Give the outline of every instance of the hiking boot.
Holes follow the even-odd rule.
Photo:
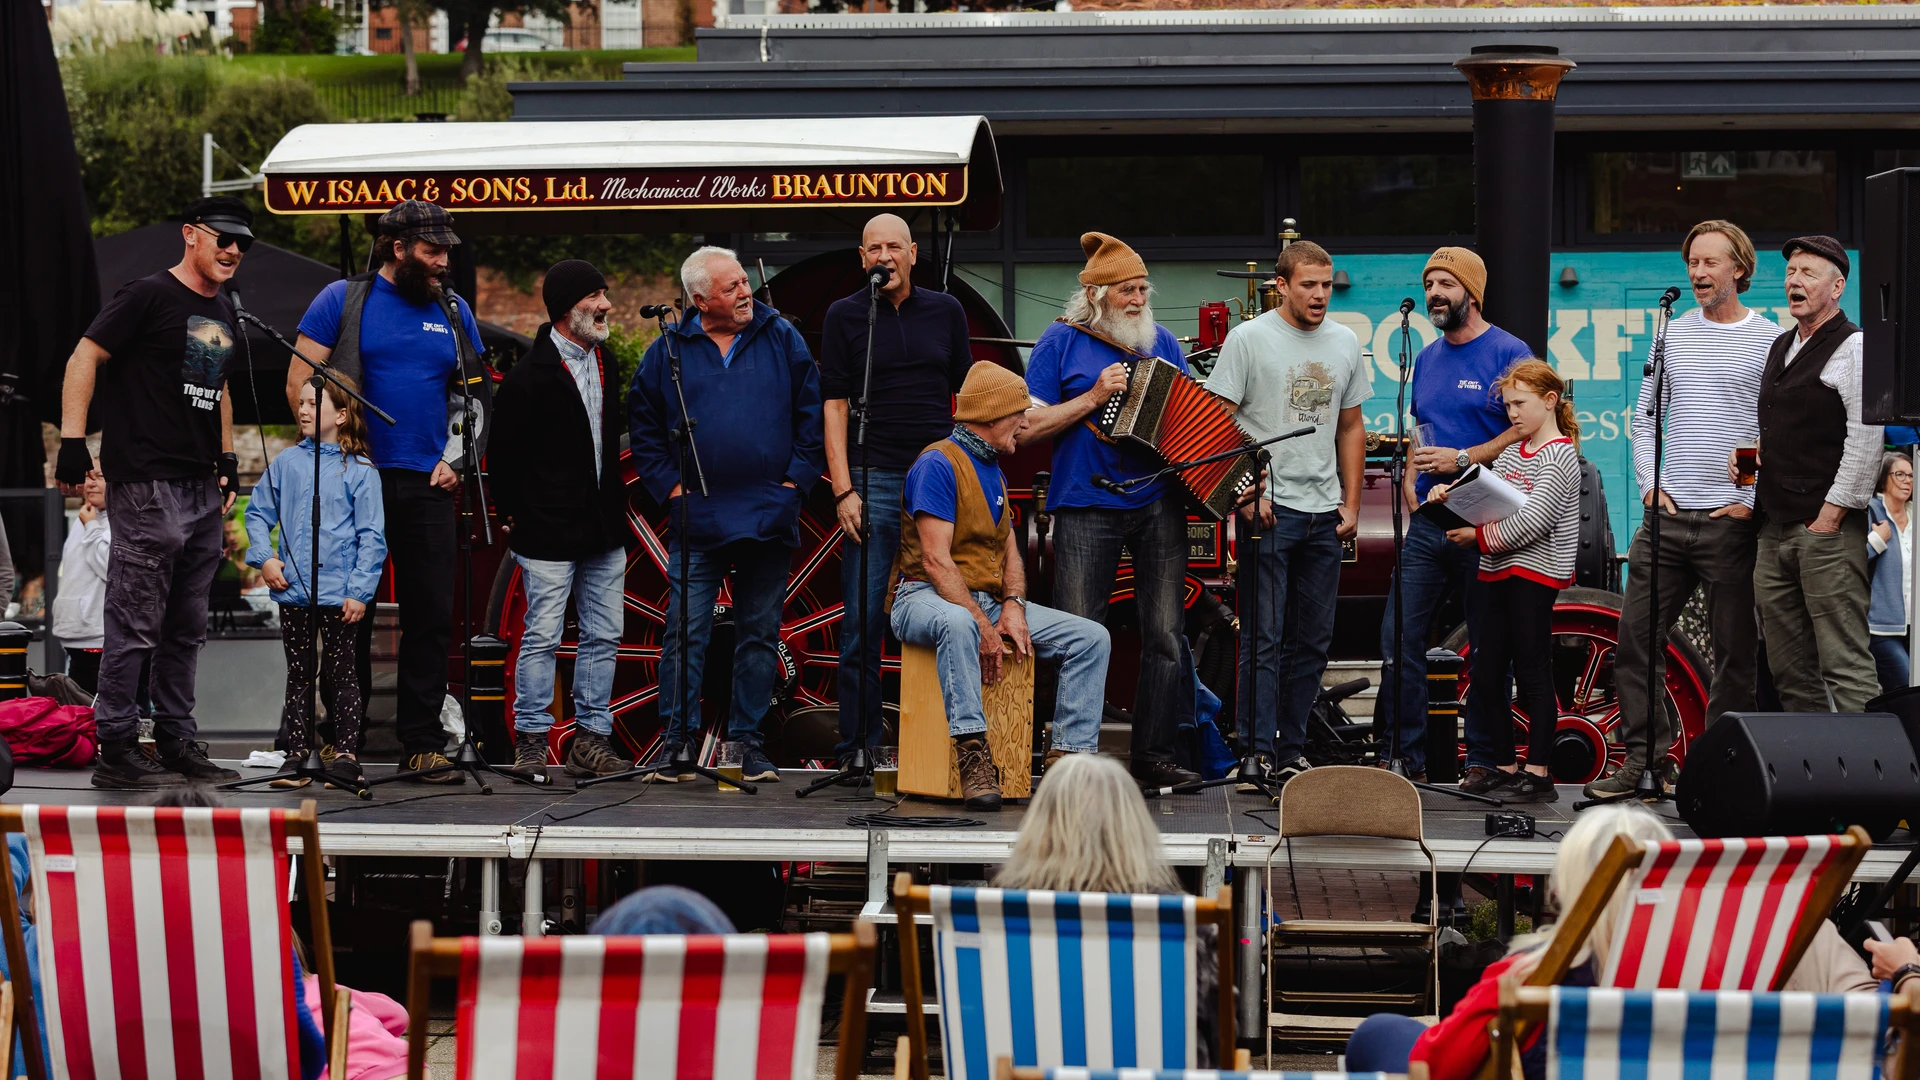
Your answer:
[[[1235,791],[1249,793],[1265,791],[1270,785],[1266,782],[1274,779],[1272,764],[1266,756],[1261,754],[1249,754],[1239,762],[1236,773],[1241,782],[1235,786]]]
[[[1500,792],[1500,797],[1506,802],[1557,802],[1557,790],[1550,775],[1542,776],[1523,769],[1511,776]]]
[[[92,776],[92,786],[111,789],[156,791],[185,783],[183,775],[164,767],[140,749],[137,738],[102,741]]]
[[[451,760],[438,750],[412,754],[407,758],[405,771],[416,771],[440,768],[451,764]],[[413,777],[414,782],[446,785],[465,783],[467,777],[461,772],[452,768],[432,775]]]
[[[1584,786],[1583,793],[1587,798],[1606,798],[1624,796],[1637,790],[1644,768],[1636,763],[1630,761],[1624,763],[1613,772]]]
[[[779,772],[760,746],[749,745],[744,748],[742,766],[742,779],[748,782],[778,782],[781,778]]]
[[[695,780],[697,775],[683,765],[677,765],[673,763],[687,754],[688,749],[686,743],[665,743],[648,766],[661,768],[654,774],[654,779],[660,782],[673,783]]]
[[[1171,787],[1199,781],[1199,774],[1183,768],[1170,761],[1145,761],[1132,764],[1130,771],[1137,784],[1143,789],[1155,789]]]
[[[1064,758],[1082,752],[1053,747],[1048,749],[1043,759],[1042,772],[1043,776],[1053,768],[1055,764]]]
[[[207,759],[207,745],[202,742],[164,738],[157,741],[159,764],[191,781],[213,783],[239,780],[239,774],[235,771],[218,765]]]
[[[981,811],[998,811],[1003,805],[997,770],[993,761],[990,749],[983,738],[974,735],[957,737],[954,741],[965,809]]]
[[[524,732],[516,730],[514,734],[514,755],[513,770],[536,776],[544,775],[548,764],[549,754],[548,732]]]
[[[1491,769],[1481,766],[1470,766],[1458,785],[1461,791],[1471,794],[1482,795],[1489,795],[1494,793],[1496,789],[1503,787],[1512,780],[1512,774],[1496,769]]]
[[[348,791],[356,794],[368,790],[365,776],[357,760],[350,756],[336,754],[333,760],[326,765],[327,778],[324,785],[326,789]]]
[[[613,750],[609,736],[578,728],[570,747],[565,767],[566,774],[579,777],[602,776],[625,772],[633,768],[633,760],[622,757]]]

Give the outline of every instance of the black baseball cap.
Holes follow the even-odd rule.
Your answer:
[[[449,246],[462,243],[452,229],[451,214],[437,204],[421,200],[408,200],[398,204],[379,219],[378,228],[382,235]]]
[[[203,224],[219,233],[249,238],[254,236],[250,228],[253,218],[252,212],[245,202],[231,195],[220,195],[195,200],[182,211],[181,220],[183,224]]]
[[[1843,245],[1834,237],[1817,234],[1792,238],[1782,248],[1782,256],[1790,259],[1795,254],[1803,251],[1826,259],[1837,266],[1843,278],[1850,276],[1850,260]]]

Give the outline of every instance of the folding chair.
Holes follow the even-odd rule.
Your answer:
[[[1920,991],[1894,996],[1872,993],[1827,994],[1517,986],[1503,979],[1500,1008],[1492,1028],[1494,1076],[1508,1080],[1517,1073],[1516,1034],[1525,1026],[1546,1022],[1547,1075],[1554,1078],[1617,1077],[1819,1077],[1828,1080],[1879,1080],[1889,1027],[1902,1029],[1892,1067],[1893,1080],[1913,1080],[1920,1057],[1912,1046],[1920,1025]]]
[[[1003,1056],[1023,1066],[1080,1065],[1189,1069],[1196,1064],[1197,970],[1195,950],[1202,922],[1216,926],[1219,969],[1217,1061],[1234,1061],[1234,1033],[1231,899],[1225,888],[1214,898],[914,886],[905,871],[895,878],[894,903],[901,939],[902,974],[912,1080],[929,1076],[915,912],[930,911],[946,1074],[951,1080],[992,1080],[992,1062]]]
[[[344,1050],[344,1029],[336,1027],[345,990],[336,993],[315,804],[309,799],[295,810],[0,805],[0,872],[11,875],[4,834],[21,831],[26,837],[40,959],[41,998],[52,1062],[41,1061],[31,980],[21,980],[11,1029],[20,1033],[31,1080],[61,1078],[251,1076],[264,1079],[300,1077],[293,956],[288,839],[300,838],[313,959],[325,1007],[315,1019],[326,1031],[330,1051]],[[0,915],[11,972],[28,971],[17,897],[12,888],[0,887]]]
[[[876,935],[871,924],[857,923],[852,934],[595,936],[434,938],[428,921],[411,926],[409,1001],[409,1078],[425,1080],[426,1026],[433,978],[457,977],[455,1080],[632,1080],[637,1077],[664,1080],[812,1080],[818,1066],[818,1036],[829,973],[846,976],[835,1073],[838,1080],[858,1080],[864,1055],[866,990],[871,987]]]
[[[1285,891],[1272,888],[1274,857],[1284,850],[1290,876],[1295,838],[1369,838],[1413,846],[1426,859],[1427,922],[1348,919],[1277,919],[1267,941],[1268,1027],[1293,1040],[1344,1041],[1366,1015],[1385,1010],[1408,1011],[1427,1016],[1438,1014],[1438,978],[1436,861],[1425,842],[1419,791],[1406,779],[1382,769],[1356,766],[1325,766],[1295,776],[1280,790],[1277,845],[1269,851],[1266,864],[1269,903],[1277,907]],[[1275,948],[1420,950],[1426,957],[1424,975],[1414,989],[1281,989],[1275,961]],[[1327,1015],[1331,1008],[1355,1009],[1356,1013]]]
[[[1784,984],[1872,843],[1864,830],[1855,825],[1844,835],[1674,840],[1644,844],[1617,836],[1570,909],[1527,986],[1560,984],[1619,886],[1633,898],[1623,925],[1614,929],[1598,985],[1616,987],[1716,990],[1778,990]]]
[[[1243,1049],[1237,1052],[1233,1071],[1194,1070],[1190,1071],[1158,1071],[1147,1069],[1091,1069],[1082,1067],[1034,1068],[1012,1066],[1003,1058],[996,1080],[1388,1080],[1394,1074],[1378,1073],[1348,1073],[1325,1071],[1249,1071],[1250,1053]],[[1406,1076],[1410,1080],[1427,1080],[1427,1072],[1424,1063],[1412,1063]]]

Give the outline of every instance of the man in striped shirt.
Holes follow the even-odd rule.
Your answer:
[[[1725,712],[1754,709],[1757,644],[1753,578],[1757,533],[1753,515],[1753,488],[1735,485],[1724,464],[1735,447],[1758,438],[1758,395],[1769,349],[1780,327],[1740,302],[1756,267],[1755,249],[1743,229],[1728,220],[1708,220],[1691,229],[1681,248],[1698,308],[1673,320],[1667,331],[1661,414],[1666,426],[1656,508],[1654,504],[1654,380],[1643,379],[1631,427],[1634,463],[1645,513],[1631,543],[1627,586],[1615,664],[1615,680],[1627,758],[1615,772],[1585,787],[1590,798],[1632,792],[1646,767],[1663,762],[1675,737],[1664,702],[1648,701],[1648,665],[1653,663],[1656,685],[1664,685],[1665,637],[1697,589],[1704,588],[1713,653],[1708,722]],[[1657,655],[1649,652],[1649,619],[1657,618],[1663,647]],[[1654,551],[1650,527],[1655,513],[1661,514],[1659,551]],[[1652,587],[1658,561],[1658,597]]]

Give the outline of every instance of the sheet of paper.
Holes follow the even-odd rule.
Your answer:
[[[1510,516],[1524,505],[1526,494],[1475,463],[1449,488],[1445,507],[1467,523],[1478,526]]]

